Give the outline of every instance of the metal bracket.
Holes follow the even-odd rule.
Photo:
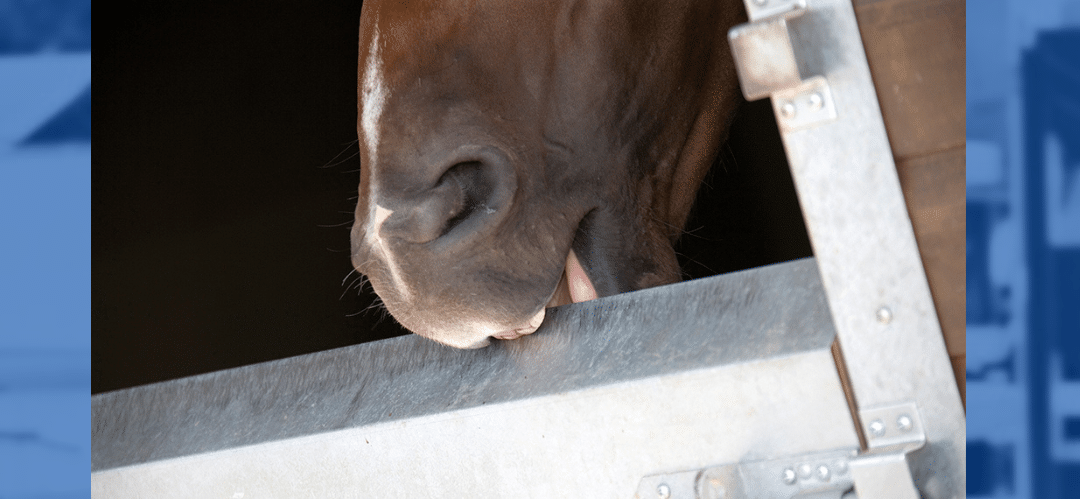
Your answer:
[[[824,77],[816,76],[803,81],[796,87],[775,92],[772,97],[772,102],[774,113],[778,118],[778,126],[783,131],[792,131],[835,120],[837,115],[831,92],[828,84]]]
[[[744,97],[750,101],[772,96],[774,109],[780,127],[784,130],[795,130],[809,127],[836,119],[836,113],[828,83],[823,76],[814,76],[804,79],[799,70],[787,20],[802,16],[806,11],[806,0],[747,0],[746,5],[751,22],[730,28],[728,37]]]
[[[914,484],[911,471],[907,461],[907,453],[899,451],[880,453],[869,453],[851,461],[850,470],[854,480],[856,493],[859,498],[890,499],[919,499],[920,495]]]
[[[857,454],[856,448],[831,451],[776,459],[735,463],[697,470],[646,476],[639,483],[636,499],[703,499],[812,498],[840,498],[855,486],[850,464]]]
[[[752,21],[771,17],[791,15],[797,11],[800,11],[806,7],[806,0],[750,0],[745,2],[748,14],[748,18]]]
[[[870,450],[878,450],[895,447],[906,452],[913,451],[925,445],[926,437],[922,421],[915,403],[909,402],[895,405],[861,410],[859,412],[863,432],[867,440],[867,445]]]
[[[859,497],[893,499],[918,499],[920,495],[915,486],[907,458],[908,454],[923,447],[927,439],[922,420],[915,403],[909,402],[900,404],[860,410],[859,414],[863,433],[866,437],[869,450],[851,461],[850,467],[855,483],[855,490]]]
[[[926,437],[921,416],[914,402],[861,410],[862,431],[867,435],[868,451],[857,455],[856,449],[845,449],[760,461],[741,462],[695,470],[646,476],[638,484],[636,499],[752,499],[763,498],[838,499],[855,495],[860,498],[919,499],[906,455],[925,446]]]

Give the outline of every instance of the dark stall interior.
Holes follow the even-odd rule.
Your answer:
[[[394,320],[374,305],[374,295],[351,275],[348,239],[360,167],[355,143],[357,34],[361,3],[255,2],[216,2],[128,3],[122,22],[113,21],[95,34],[95,142],[93,161],[92,234],[92,392],[98,393],[406,334]],[[707,179],[678,250],[688,279],[808,256],[811,252],[767,100],[743,105],[728,143]]]

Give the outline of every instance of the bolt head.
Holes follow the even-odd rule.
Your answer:
[[[795,117],[796,110],[794,104],[790,102],[785,102],[781,105],[780,109],[782,117],[789,119]]]
[[[878,419],[872,421],[869,425],[869,429],[871,434],[876,437],[880,437],[884,435],[886,430],[886,427],[883,421]]]
[[[791,468],[788,468],[783,471],[782,476],[784,483],[791,485],[796,483],[797,477],[795,470]]]
[[[657,488],[657,496],[661,499],[669,499],[671,496],[671,492],[670,487],[666,484],[660,484]]]
[[[906,414],[897,417],[897,427],[902,431],[907,431],[911,430],[913,426],[913,422],[910,416]]]
[[[883,306],[877,310],[876,315],[878,321],[883,324],[887,324],[890,323],[893,317],[892,311],[886,306]]]

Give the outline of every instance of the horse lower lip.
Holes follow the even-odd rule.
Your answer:
[[[513,340],[532,333],[536,330],[529,331],[527,328],[520,328],[514,330],[501,332],[491,336],[494,338],[502,340]]]
[[[546,309],[542,309],[531,317],[526,325],[509,331],[504,331],[491,336],[497,339],[512,340],[530,334],[536,331],[542,323],[546,315]]]

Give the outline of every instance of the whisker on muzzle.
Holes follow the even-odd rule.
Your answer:
[[[360,149],[356,146],[356,151],[341,160],[338,160],[341,156],[358,144],[359,138],[348,143],[343,150],[333,157],[325,164],[318,168],[323,169],[335,167],[340,165],[359,155]]]
[[[356,269],[354,267],[342,280],[341,285],[344,286],[346,281],[347,280],[352,276],[355,274],[360,275]]]
[[[334,224],[317,224],[316,227],[323,228],[335,228],[348,226],[354,223],[354,220],[349,220]]]

